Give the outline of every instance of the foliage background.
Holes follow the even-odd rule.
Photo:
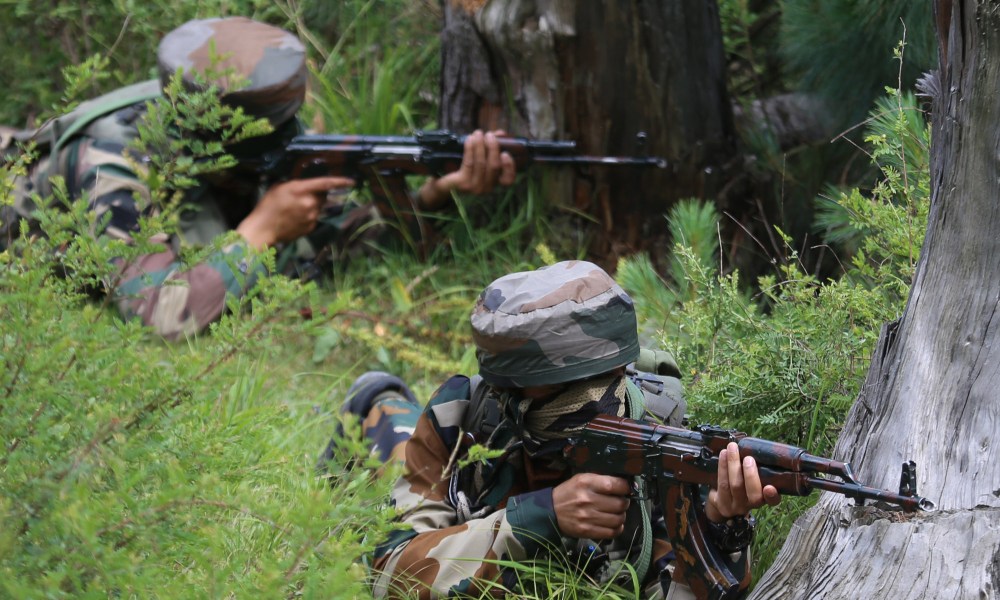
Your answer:
[[[403,245],[378,247],[336,267],[320,285],[273,279],[204,336],[173,346],[116,317],[88,291],[108,283],[108,258],[131,250],[92,242],[71,233],[88,217],[79,210],[51,211],[45,239],[20,240],[16,251],[0,252],[0,495],[0,597],[329,597],[365,597],[364,570],[354,559],[378,542],[392,515],[385,505],[391,475],[370,464],[346,464],[365,453],[352,425],[328,481],[315,476],[314,459],[338,423],[338,402],[355,376],[375,367],[401,375],[424,400],[446,375],[476,369],[465,324],[474,296],[497,275],[583,255],[579,237],[557,230],[533,179],[494,199],[457,198],[458,211],[440,216],[443,242],[422,262]],[[617,277],[637,300],[643,340],[674,352],[683,368],[694,421],[711,421],[828,454],[861,382],[880,326],[901,313],[922,239],[927,207],[927,130],[918,100],[906,91],[932,56],[929,14],[914,3],[721,0],[733,101],[743,103],[775,93],[809,91],[831,101],[852,142],[850,153],[820,148],[778,149],[766,137],[748,131],[742,142],[778,201],[814,212],[816,239],[837,267],[820,269],[775,223],[773,241],[760,249],[773,266],[763,279],[748,282],[726,264],[718,244],[718,219],[711,204],[686,202],[665,216],[676,244],[668,272],[656,273],[648,256],[634,256],[618,265]],[[0,123],[29,127],[103,90],[156,75],[152,49],[163,34],[189,18],[241,14],[296,30],[310,45],[313,86],[305,117],[318,130],[394,134],[435,125],[440,6],[431,1],[353,0],[337,3],[303,0],[108,1],[0,0],[0,81],[6,92]],[[633,590],[596,589],[556,565],[519,566],[539,597],[635,596]],[[787,499],[778,510],[762,511],[755,570],[766,567],[794,519],[811,500]],[[819,10],[874,51],[861,62],[818,38]],[[24,163],[9,160],[2,168],[0,196],[9,202],[9,185]],[[902,35],[895,23],[906,23],[908,46],[892,53]]]

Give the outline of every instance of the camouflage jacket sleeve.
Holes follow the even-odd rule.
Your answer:
[[[247,243],[237,242],[227,246],[195,265],[182,264],[170,248],[162,252],[143,255],[131,261],[119,263],[121,279],[114,292],[114,300],[122,315],[127,318],[137,318],[166,338],[173,340],[202,331],[223,315],[229,299],[242,297],[251,289],[261,275],[266,273],[260,262],[252,258]]]
[[[388,541],[376,550],[374,595],[379,598],[413,597],[430,598],[481,591],[500,578],[501,569],[496,560],[518,561],[537,556],[547,545],[561,545],[552,504],[551,487],[509,497],[505,506],[486,516],[464,520],[460,510],[449,500],[448,479],[444,474],[458,439],[460,422],[468,403],[469,383],[466,377],[453,377],[440,387],[419,419],[416,429],[406,447],[406,474],[398,482],[392,494],[392,500],[408,528],[395,531]]]
[[[140,319],[168,339],[175,339],[201,331],[223,314],[228,298],[243,296],[264,272],[260,263],[250,261],[248,245],[237,241],[194,265],[183,265],[163,235],[164,251],[139,256],[130,261],[118,260],[119,280],[112,297],[124,317]],[[139,226],[140,218],[153,212],[149,191],[136,175],[132,164],[124,158],[124,147],[83,137],[60,153],[57,172],[65,175],[67,190],[72,198],[87,197],[95,216],[92,234],[129,241]]]

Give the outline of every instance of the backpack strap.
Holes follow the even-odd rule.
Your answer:
[[[502,419],[501,409],[495,397],[487,393],[490,386],[485,385],[481,376],[477,374],[470,378],[470,401],[462,421],[462,430],[473,435],[478,443],[483,443],[492,435]]]
[[[640,551],[633,564],[636,571],[636,581],[644,581],[651,560],[653,541],[650,508],[649,503],[642,501],[639,502],[641,533],[641,542]],[[626,388],[628,403],[628,417],[635,419],[642,418],[645,412],[644,403],[644,394],[634,382],[631,377],[626,376]],[[636,476],[633,481],[637,495],[641,498],[648,497],[645,479]]]
[[[50,122],[39,129],[34,136],[42,142],[50,141],[50,153],[55,154],[66,146],[68,142],[81,133],[98,119],[130,106],[160,97],[162,93],[159,80],[153,79],[123,87],[82,103],[73,111]]]
[[[651,415],[669,425],[679,426],[682,422],[686,404],[683,398],[681,383],[678,378],[680,372],[670,353],[642,349],[637,363],[626,366],[626,387],[629,405],[629,418],[640,419]],[[650,505],[646,502],[640,502],[641,542],[640,551],[633,564],[638,582],[644,580],[651,562],[653,541]],[[647,497],[646,482],[640,477],[636,477],[634,481],[637,493],[641,497]],[[658,374],[645,372],[644,368],[653,368]]]
[[[36,140],[41,151],[47,151],[50,157],[48,171],[39,175],[38,187],[43,190],[47,188],[49,179],[58,172],[59,154],[71,141],[83,133],[96,122],[122,109],[160,97],[162,94],[159,81],[154,79],[119,88],[96,98],[84,102],[71,112],[51,120],[34,132],[26,140]]]

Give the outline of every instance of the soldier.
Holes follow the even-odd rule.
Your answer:
[[[169,340],[200,332],[224,313],[229,299],[245,295],[266,271],[259,261],[248,261],[250,250],[278,247],[289,256],[287,271],[309,266],[320,254],[345,241],[372,214],[372,207],[349,207],[332,216],[323,212],[327,191],[353,186],[353,180],[336,176],[287,181],[266,187],[259,175],[238,167],[204,176],[196,187],[186,190],[184,202],[193,208],[182,213],[177,235],[163,241],[163,250],[118,264],[119,278],[112,296],[124,317],[138,318]],[[128,160],[126,146],[135,137],[149,101],[160,96],[161,82],[152,80],[124,88],[89,102],[34,134],[42,149],[50,152],[34,164],[28,177],[16,181],[14,207],[0,207],[0,249],[9,244],[24,220],[35,234],[33,194],[46,198],[52,195],[51,177],[62,176],[71,199],[86,198],[99,226],[94,234],[130,241],[139,226],[140,218],[158,211],[136,169],[143,169],[143,156]],[[274,133],[235,144],[229,151],[238,159],[253,159],[288,142],[303,129],[295,115],[305,98],[307,72],[304,47],[294,35],[272,26],[239,17],[190,21],[166,35],[159,46],[158,61],[163,86],[180,69],[186,86],[197,90],[196,75],[209,69],[234,75],[217,80],[223,103],[270,122]],[[377,200],[417,211],[441,207],[454,191],[480,194],[513,182],[516,170],[509,155],[500,152],[495,132],[468,135],[461,169],[438,179],[429,179],[414,196],[396,182],[371,187]],[[241,238],[195,265],[184,265],[177,259],[181,245],[205,245],[217,236],[234,229]],[[238,87],[228,88],[230,80],[242,82]]]
[[[602,270],[589,262],[570,261],[529,272],[512,273],[496,280],[481,293],[470,318],[481,378],[453,377],[444,382],[421,413],[403,381],[383,373],[366,373],[349,391],[345,411],[359,416],[384,461],[394,456],[405,460],[405,473],[395,486],[391,497],[404,525],[376,550],[373,564],[375,597],[434,597],[517,589],[517,572],[498,563],[556,556],[580,561],[591,575],[603,581],[629,574],[623,563],[630,562],[649,597],[689,598],[693,595],[683,581],[673,581],[672,550],[661,518],[652,518],[648,501],[630,500],[633,483],[621,478],[588,473],[570,474],[560,453],[567,439],[600,413],[640,419],[648,410],[676,423],[677,402],[665,403],[636,387],[632,364],[640,354],[632,299]],[[743,586],[750,585],[746,541],[729,548],[720,542],[734,539],[725,528],[744,526],[750,509],[781,501],[774,486],[762,486],[752,457],[741,462],[738,449],[732,444],[720,454],[718,484],[707,494],[704,512],[717,525],[720,547],[736,556],[736,563],[744,567]],[[503,454],[497,459],[457,468],[456,461],[473,440]],[[671,396],[669,381],[660,378]],[[647,527],[652,536],[639,535]]]

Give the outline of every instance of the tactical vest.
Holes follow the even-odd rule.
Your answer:
[[[682,426],[686,407],[678,367],[669,353],[642,349],[638,361],[626,367],[626,386],[630,418],[651,420],[673,426]],[[651,559],[652,541],[650,503],[646,501],[632,504],[626,518],[626,531],[641,532],[638,544],[617,539],[602,544],[589,540],[579,540],[573,553],[577,560],[588,562],[593,575],[604,582],[615,575],[628,573],[622,563],[627,560],[633,563],[639,581],[643,580]],[[510,468],[476,469],[471,466],[452,469],[449,484],[449,500],[455,508],[460,523],[490,514],[507,494],[512,483]],[[477,375],[470,379],[470,400],[460,426],[470,439],[482,444],[491,437],[503,418],[502,409],[492,386],[484,384],[481,377]],[[642,480],[635,480],[638,496],[647,496]],[[593,558],[597,548],[601,548],[600,560]]]

